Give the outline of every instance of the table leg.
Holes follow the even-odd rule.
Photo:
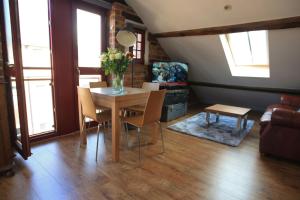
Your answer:
[[[216,113],[216,123],[220,122],[219,121],[219,113]]]
[[[236,127],[238,132],[239,131],[241,130],[241,122],[242,118],[240,117],[238,117],[238,118]]]
[[[118,105],[114,104],[112,108],[112,157],[113,161],[119,161],[119,143],[120,137],[119,139],[120,131],[120,124],[119,109]]]
[[[210,113],[208,112],[206,112],[206,116],[207,128],[210,126]]]
[[[79,120],[80,136],[81,141],[80,144],[81,147],[85,147],[87,144],[87,138],[85,128],[84,118],[82,114],[82,108],[80,103],[78,100],[78,106]]]
[[[248,115],[245,115],[244,118],[243,125],[243,129],[246,129],[247,127],[247,119]]]

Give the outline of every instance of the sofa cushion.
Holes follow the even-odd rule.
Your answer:
[[[281,104],[285,105],[289,105],[290,106],[295,107],[295,111],[300,105],[300,96],[288,95],[282,95],[281,98]]]
[[[278,104],[275,104],[268,106],[266,111],[269,112],[267,111],[271,111],[272,113],[273,109],[277,108],[281,108],[289,110],[291,110],[295,111],[296,110],[295,107],[290,106],[288,105]]]
[[[274,125],[283,126],[298,129],[300,129],[300,113],[296,112],[297,111],[292,111],[284,109],[275,109],[272,114],[271,120],[271,124]]]
[[[267,122],[271,121],[272,111],[266,111],[262,116],[260,120],[260,122]]]

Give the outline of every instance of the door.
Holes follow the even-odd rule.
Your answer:
[[[21,58],[21,62],[23,74],[23,80],[25,97],[27,112],[27,122],[29,137],[32,138],[46,134],[51,134],[55,132],[55,117],[53,99],[53,89],[52,70],[49,25],[50,24],[48,11],[49,12],[48,0],[18,0],[18,9],[20,33]]]
[[[45,134],[51,134],[55,132],[55,117],[53,99],[53,90],[50,39],[49,31],[48,0],[18,0],[14,1],[4,0],[3,3],[6,45],[6,71],[7,78],[10,82],[10,88],[13,105],[11,106],[14,114],[11,118],[14,122],[13,127],[17,149],[25,159],[30,155],[30,148],[29,139]]]
[[[17,6],[14,1],[4,0],[2,5],[3,11],[4,24],[5,32],[5,41],[6,47],[4,53],[5,70],[6,74],[6,78],[9,82],[9,91],[12,104],[10,107],[10,117],[12,124],[10,124],[13,137],[13,141],[15,142],[15,146],[18,152],[26,159],[30,156],[31,152],[30,153],[29,137],[27,123],[26,107],[25,98],[23,76],[21,61],[21,52],[19,36],[18,34],[19,30],[18,23],[18,19],[16,13]]]
[[[106,81],[102,70],[99,68],[101,64],[100,57],[101,53],[106,50],[107,45],[105,40],[106,36],[106,11],[99,7],[85,3],[80,3],[76,2],[73,7],[74,33],[75,33],[74,38],[74,65],[76,73],[77,85],[83,86],[89,84],[89,82]]]

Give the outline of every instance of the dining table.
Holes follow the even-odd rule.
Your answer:
[[[90,89],[93,101],[96,107],[99,106],[110,108],[112,113],[111,125],[112,139],[112,161],[119,161],[119,152],[121,125],[121,120],[120,111],[124,108],[131,106],[138,105],[142,105],[146,104],[150,91],[145,89],[139,88],[124,87],[124,91],[120,93],[115,93],[112,87],[105,88],[92,88]],[[84,118],[81,111],[81,106],[79,102],[78,106],[79,112],[80,139],[81,141],[81,147],[86,147],[87,143],[87,137],[85,123],[82,123]],[[157,139],[158,128],[157,126],[155,131],[151,131],[152,133],[152,139],[151,143],[155,143]]]

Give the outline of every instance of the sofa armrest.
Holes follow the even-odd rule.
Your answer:
[[[282,95],[281,98],[281,104],[291,106],[296,108],[300,108],[300,96],[286,95]]]
[[[300,129],[300,114],[299,112],[283,109],[277,108],[279,109],[274,109],[273,114],[272,112],[271,123],[272,125],[283,126],[287,126],[285,127]]]

